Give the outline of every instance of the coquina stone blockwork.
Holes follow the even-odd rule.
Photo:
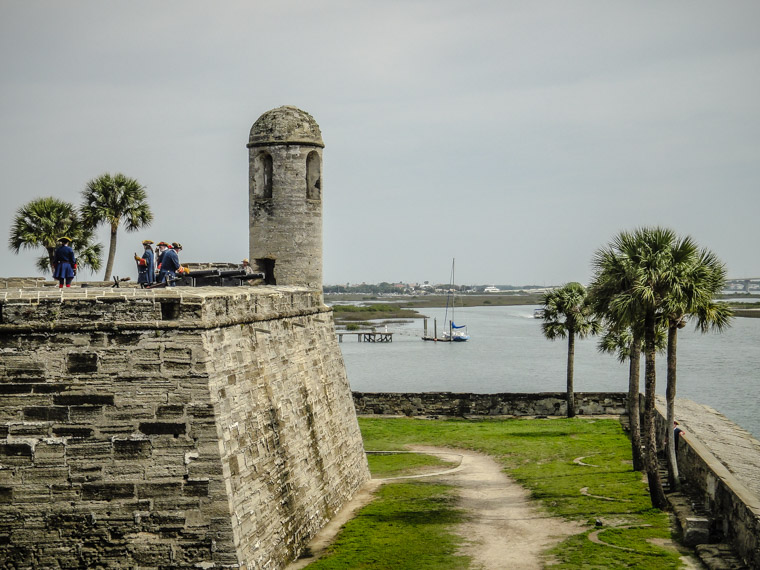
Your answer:
[[[292,106],[283,106],[269,111],[260,116],[251,128],[248,145],[249,153],[249,237],[250,258],[260,271],[266,274],[268,283],[302,286],[322,290],[322,214],[323,194],[322,153],[324,145],[320,128],[312,116],[302,110]]]
[[[491,394],[436,392],[410,393],[384,393],[354,392],[353,397],[358,414],[455,417],[468,416],[487,416],[491,417],[506,416],[544,416],[565,415],[567,410],[566,393],[551,392],[539,393],[501,393]],[[626,393],[581,393],[575,393],[577,413],[581,415],[601,415],[610,414],[621,415],[626,413]]]
[[[353,404],[329,309],[320,303],[320,291],[294,287],[241,288],[110,289],[30,290],[0,296],[0,568],[278,568],[298,555],[306,543],[369,476]]]

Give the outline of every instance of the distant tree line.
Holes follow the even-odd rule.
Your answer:
[[[328,285],[323,286],[324,293],[331,294],[371,294],[375,295],[384,294],[415,294],[423,292],[430,292],[454,290],[464,293],[483,293],[487,285],[467,285],[433,284],[427,283],[414,285],[405,283],[394,283],[382,282],[375,284],[364,283],[360,284]],[[539,289],[544,287],[536,285],[517,286],[511,285],[497,285],[496,287],[505,292],[514,292],[529,289]]]

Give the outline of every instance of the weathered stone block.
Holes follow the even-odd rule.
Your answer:
[[[172,482],[156,483],[141,483],[137,485],[137,494],[140,499],[164,496],[176,496],[180,495],[183,486],[181,482],[177,481]]]
[[[67,407],[55,406],[34,406],[22,409],[23,413],[24,419],[33,421],[37,420],[48,421],[67,421],[68,419],[69,411]]]
[[[72,374],[80,374],[97,372],[98,368],[98,357],[97,353],[69,353],[67,356],[67,371]]]
[[[135,497],[135,485],[131,483],[119,483],[102,482],[98,483],[83,483],[81,489],[83,500],[96,500],[94,501],[104,500],[108,501],[116,499],[129,499]]]
[[[33,468],[24,470],[22,476],[24,485],[32,485],[36,484],[43,485],[50,485],[68,480],[69,470],[65,467],[35,467]]]
[[[180,417],[184,416],[185,410],[185,406],[181,405],[162,405],[157,407],[156,412],[156,418],[162,419],[167,418],[173,418]]]
[[[83,424],[87,423],[92,424],[99,423],[103,413],[103,406],[92,405],[88,406],[71,406],[68,408],[69,412],[69,418],[72,423]]]
[[[113,441],[114,459],[121,460],[138,460],[150,457],[152,450],[152,443],[148,440],[121,440],[117,439]]]
[[[186,424],[183,422],[140,422],[139,426],[139,430],[146,435],[177,435],[184,434],[187,428]]]
[[[93,436],[94,432],[93,428],[78,426],[54,426],[52,429],[53,434],[58,437],[68,437],[78,439],[89,438]],[[72,457],[76,457],[80,455],[72,454]]]
[[[27,457],[31,460],[32,454],[32,446],[26,443],[6,443],[0,442],[0,460],[5,461],[10,458],[15,457]]]
[[[101,406],[105,405],[114,406],[114,394],[80,393],[75,394],[67,393],[63,394],[54,395],[53,401],[55,405],[68,406],[81,406],[88,405]]]
[[[66,452],[67,460],[78,460],[101,461],[111,457],[112,447],[111,442],[106,442],[94,440],[86,442],[81,442],[76,440],[70,442],[67,446]]]

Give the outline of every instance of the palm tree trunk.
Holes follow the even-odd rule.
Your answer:
[[[655,427],[655,395],[656,381],[655,358],[655,316],[653,311],[647,311],[645,319],[645,400],[644,423],[645,461],[651,500],[653,507],[666,511],[667,503],[659,475],[659,468],[657,456],[657,445]]]
[[[116,250],[117,233],[118,229],[118,224],[111,224],[110,232],[110,236],[109,251],[106,268],[104,279],[104,281],[110,281],[114,262]]]
[[[571,329],[568,334],[568,346],[567,369],[567,417],[570,418],[575,417],[576,413],[575,409],[574,392],[574,346],[575,342],[574,333]]]
[[[679,320],[674,320],[670,319],[668,330],[667,361],[666,409],[668,437],[667,454],[668,478],[671,490],[680,490],[680,485],[676,454],[676,449],[677,443],[673,432],[675,417],[674,406],[674,402],[676,394],[677,332]]]
[[[644,460],[642,452],[642,445],[640,425],[640,400],[639,393],[640,389],[639,385],[641,350],[641,338],[637,336],[631,343],[629,369],[629,388],[628,399],[629,423],[631,438],[633,469],[636,471],[644,471]]]
[[[53,247],[46,247],[47,252],[48,254],[50,267],[52,272],[54,271],[53,268],[54,260],[55,248]]]

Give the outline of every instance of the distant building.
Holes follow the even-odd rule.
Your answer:
[[[501,290],[493,286],[489,286],[484,289],[485,294],[486,293],[496,293],[501,292]]]

